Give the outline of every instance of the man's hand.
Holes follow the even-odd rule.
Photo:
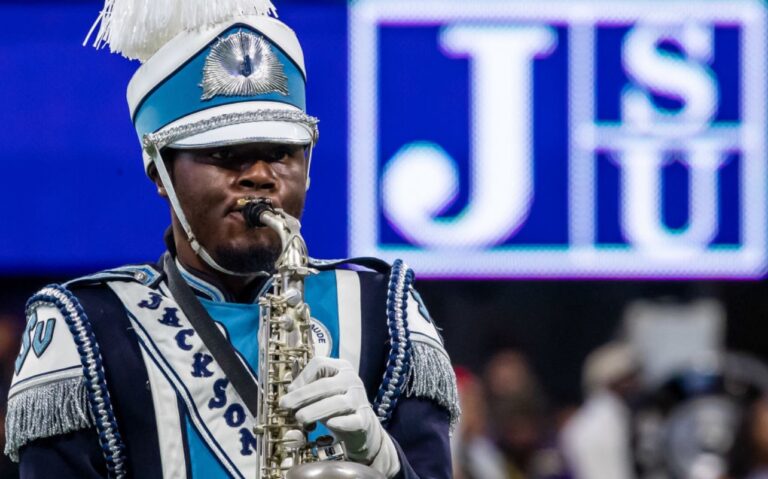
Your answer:
[[[400,464],[396,449],[391,439],[379,422],[368,401],[363,383],[347,360],[322,357],[314,357],[288,388],[289,393],[280,399],[280,407],[295,411],[295,417],[301,423],[306,425],[320,420],[345,446],[347,454],[350,460],[368,465],[380,471],[388,478],[394,477],[400,469]]]

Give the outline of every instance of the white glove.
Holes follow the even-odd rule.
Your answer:
[[[394,477],[400,471],[400,464],[396,448],[388,434],[383,428],[368,401],[363,383],[347,360],[324,357],[314,357],[292,383],[288,387],[289,392],[280,399],[279,407],[295,411],[295,418],[305,426],[319,420],[344,444],[349,460],[368,465],[381,472],[388,478]]]

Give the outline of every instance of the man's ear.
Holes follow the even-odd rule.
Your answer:
[[[158,194],[160,196],[167,199],[168,195],[165,187],[160,179],[157,169],[155,164],[150,164],[147,173],[149,177],[153,182],[156,185]]]

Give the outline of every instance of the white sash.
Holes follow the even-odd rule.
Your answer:
[[[117,294],[125,306],[142,348],[151,360],[145,365],[156,374],[150,374],[150,382],[162,376],[171,385],[185,404],[191,421],[201,437],[224,467],[234,478],[258,477],[258,456],[255,438],[252,432],[254,419],[235,390],[226,380],[225,375],[201,340],[176,302],[158,292],[136,282],[109,282],[110,288]],[[166,384],[151,384],[153,388],[163,388]]]

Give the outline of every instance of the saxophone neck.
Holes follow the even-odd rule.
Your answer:
[[[277,233],[280,239],[282,248],[281,254],[276,263],[277,270],[281,273],[288,273],[289,276],[295,276],[299,275],[303,277],[313,273],[314,271],[308,267],[309,258],[306,244],[300,233],[301,227],[300,221],[286,213],[284,210],[278,208],[261,214],[261,220],[264,224]]]

